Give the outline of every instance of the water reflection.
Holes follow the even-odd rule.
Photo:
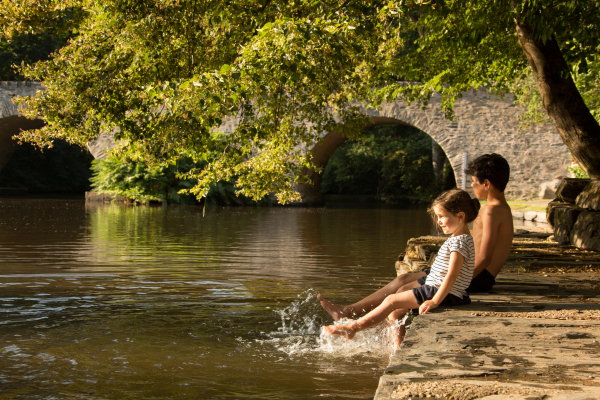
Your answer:
[[[367,294],[390,278],[397,254],[401,252],[409,237],[429,233],[431,225],[424,210],[346,209],[223,208],[207,210],[205,218],[197,207],[156,208],[116,206],[87,207],[81,201],[2,199],[0,203],[0,376],[2,392],[10,397],[43,398],[82,396],[86,398],[268,398],[371,398],[387,358],[381,331],[370,331],[363,339],[350,343],[320,337],[318,326],[330,320],[313,297],[317,290],[338,301],[349,302]]]

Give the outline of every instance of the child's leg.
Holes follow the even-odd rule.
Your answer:
[[[341,325],[326,326],[323,328],[328,334],[344,336],[349,339],[352,339],[356,333],[365,329],[369,328],[378,324],[385,320],[390,313],[395,310],[406,310],[420,307],[412,291],[405,291],[403,292],[390,295],[383,300],[380,305],[366,315],[354,321]]]
[[[358,302],[348,306],[343,307],[329,301],[320,295],[317,296],[320,301],[323,308],[337,321],[342,318],[351,317],[372,311],[383,302],[386,297],[397,292],[403,286],[415,282],[422,277],[426,276],[425,272],[410,273],[402,274],[398,276],[384,287]]]
[[[391,312],[387,317],[387,321],[390,326],[390,333],[391,339],[394,344],[394,351],[398,350],[404,338],[406,332],[406,328],[404,323],[400,324],[400,321],[404,319],[409,309],[399,309]],[[416,281],[414,281],[401,287],[397,293],[407,291],[414,287],[420,287],[421,285]]]

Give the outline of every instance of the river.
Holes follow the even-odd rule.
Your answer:
[[[140,207],[119,205],[87,206],[80,200],[48,199],[0,199],[0,398],[59,399],[314,399],[371,399],[391,351],[384,328],[367,330],[352,341],[320,335],[320,325],[333,322],[316,301],[316,292],[340,303],[348,303],[367,295],[393,277],[395,261],[410,237],[431,233],[432,225],[424,209],[359,208],[350,205],[319,208],[246,207],[242,208],[208,207],[204,217],[200,206]]]

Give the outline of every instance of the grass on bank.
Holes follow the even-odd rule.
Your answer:
[[[507,202],[513,211],[517,211],[526,212],[531,211],[542,212],[546,212],[547,204],[552,200],[511,200]],[[480,200],[481,206],[483,206],[488,202],[485,200]]]

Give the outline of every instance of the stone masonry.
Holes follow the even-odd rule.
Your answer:
[[[12,102],[11,99],[16,96],[22,97],[27,96],[32,96],[36,94],[38,90],[44,90],[40,82],[14,82],[0,81],[0,118],[2,118],[20,114],[17,105]]]
[[[383,104],[378,110],[363,105],[363,110],[371,119],[372,125],[401,124],[413,126],[430,135],[444,150],[454,171],[458,187],[462,185],[462,168],[464,153],[470,161],[482,154],[495,152],[504,155],[511,167],[511,179],[505,193],[509,199],[528,199],[536,197],[541,182],[550,181],[557,176],[568,174],[567,167],[570,161],[568,150],[554,125],[547,124],[521,129],[518,117],[524,110],[514,105],[512,94],[503,98],[489,94],[484,90],[470,90],[454,103],[455,117],[452,121],[445,119],[441,107],[441,96],[434,96],[427,107],[420,107],[413,103],[409,105],[401,100]],[[8,117],[18,115],[18,108],[9,100],[15,96],[29,96],[43,89],[41,83],[0,82],[0,122]],[[330,132],[322,134],[322,140],[312,148],[313,158],[318,165],[325,166],[335,151],[346,139],[342,132]],[[298,185],[305,203],[319,203],[321,175],[309,172],[314,185]],[[101,136],[98,141],[88,145],[95,156],[102,157],[107,149],[114,145],[113,138]],[[234,131],[238,123],[234,117],[225,120],[219,131],[226,133]],[[0,135],[7,136],[2,128]],[[0,158],[0,167],[4,164]],[[465,188],[469,188],[468,180]]]
[[[572,245],[584,249],[600,251],[600,180],[564,178],[556,192],[557,198],[548,204],[547,211],[548,221],[553,228],[556,241],[562,245]]]

